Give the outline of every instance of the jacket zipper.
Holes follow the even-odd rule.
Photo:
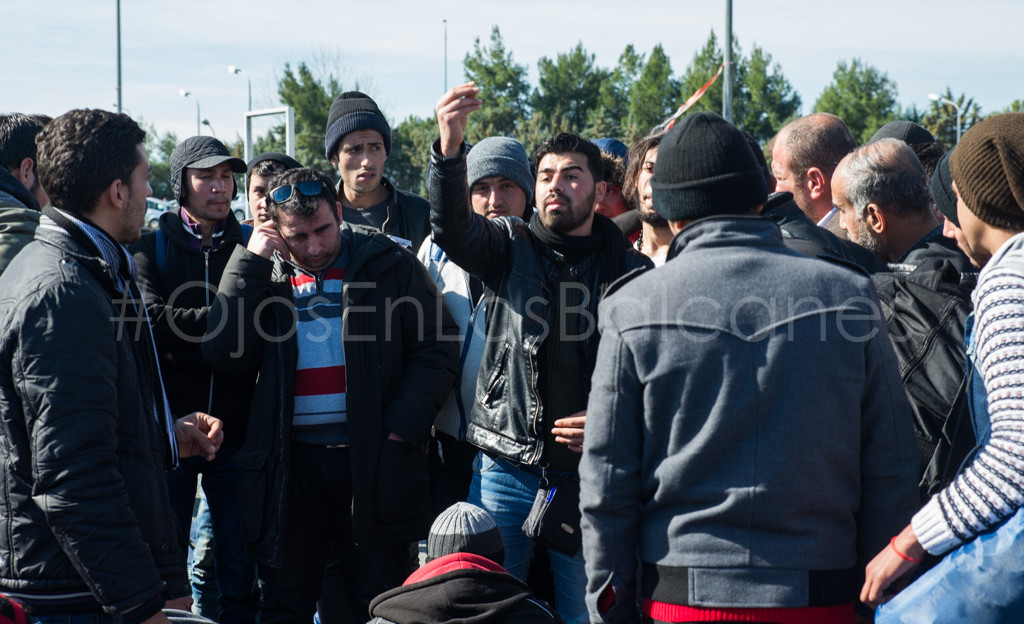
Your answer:
[[[204,258],[205,301],[206,308],[210,308],[210,280],[209,259],[211,247],[203,247],[202,251]],[[210,375],[207,413],[212,415],[212,404],[214,384],[214,374],[212,369]]]

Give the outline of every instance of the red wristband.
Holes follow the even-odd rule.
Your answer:
[[[896,548],[895,543],[896,535],[890,541],[890,546],[892,549],[898,556],[906,561],[917,564],[922,562],[924,558],[920,559],[916,559],[909,556],[901,552]]]

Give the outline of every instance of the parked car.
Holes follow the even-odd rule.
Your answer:
[[[231,208],[238,222],[240,222],[247,218],[248,212],[247,198],[241,193],[231,202]]]
[[[145,227],[154,231],[158,226],[160,216],[165,212],[173,208],[169,202],[152,198],[146,198],[147,206],[145,216]]]

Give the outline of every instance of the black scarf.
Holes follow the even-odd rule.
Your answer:
[[[617,225],[610,219],[599,214],[594,215],[592,234],[585,236],[570,236],[552,231],[543,224],[538,212],[534,212],[529,224],[530,230],[539,241],[548,246],[561,255],[571,264],[576,264],[590,254],[597,254],[600,262],[598,281],[598,296],[602,295],[609,284],[627,272],[626,254],[628,249],[628,242]]]

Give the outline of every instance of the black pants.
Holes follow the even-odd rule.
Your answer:
[[[327,448],[293,442],[285,519],[282,529],[283,562],[280,568],[260,567],[258,571],[261,590],[260,624],[292,623],[311,624],[323,583],[325,570],[332,555],[337,557],[343,581],[337,591],[344,592],[345,600],[337,603],[348,605],[352,622],[364,622],[369,619],[368,606],[373,597],[402,583],[411,571],[408,545],[402,544],[358,548],[353,544],[351,518],[352,494],[350,457],[348,448]],[[331,614],[347,620],[342,614]]]

